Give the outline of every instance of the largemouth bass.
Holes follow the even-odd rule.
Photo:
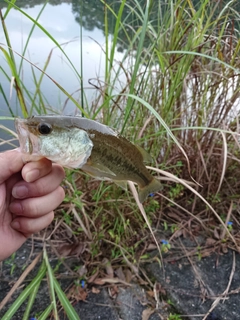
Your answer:
[[[103,179],[112,180],[121,186],[129,180],[138,184],[139,188],[139,197],[140,203],[144,201],[150,193],[156,192],[162,189],[160,182],[153,177],[147,169],[143,162],[152,158],[142,149],[136,146],[107,126],[96,121],[80,117],[66,116],[59,116],[55,115],[49,116],[43,116],[36,116],[26,119],[16,119],[15,124],[24,161],[34,161],[45,157],[52,161],[69,168],[78,168],[99,179]]]

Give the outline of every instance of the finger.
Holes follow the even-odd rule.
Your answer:
[[[22,160],[22,156],[19,148],[13,150],[2,152],[4,153],[0,153],[0,184],[2,183],[9,178],[9,177],[18,172],[21,170],[24,164]]]
[[[27,237],[34,233],[38,232],[43,229],[47,227],[52,221],[54,217],[54,212],[52,211],[47,214],[37,218],[18,217],[13,220],[11,224],[12,228],[26,235]]]
[[[27,182],[33,182],[38,179],[47,175],[52,169],[52,162],[49,160],[45,158],[43,158],[38,161],[28,162],[30,163],[25,164],[25,165],[22,170],[22,175],[23,179]]]
[[[14,200],[9,206],[9,210],[13,213],[17,215],[19,215],[31,218],[35,218],[44,215],[58,207],[63,200],[65,195],[64,191],[62,187],[59,187],[50,193],[41,197],[31,198],[26,199],[19,201],[21,200]]]
[[[47,175],[31,183],[28,183],[24,181],[21,181],[14,186],[12,190],[12,194],[14,198],[19,199],[38,197],[48,194],[55,190],[59,185],[62,181],[64,179],[65,173],[62,167],[58,165],[54,164],[53,164],[51,172]]]

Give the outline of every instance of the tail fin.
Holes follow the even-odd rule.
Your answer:
[[[154,178],[153,178],[151,182],[147,185],[139,190],[139,200],[142,204],[151,192],[152,193],[162,190],[163,186],[162,185],[159,181]]]

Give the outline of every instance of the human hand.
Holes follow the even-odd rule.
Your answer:
[[[26,239],[34,233],[43,229],[50,224],[54,217],[53,210],[64,200],[64,190],[59,186],[64,177],[64,171],[62,167],[46,159],[42,159],[38,161],[24,164],[19,149],[12,150],[0,153],[0,261],[6,258],[22,246]]]

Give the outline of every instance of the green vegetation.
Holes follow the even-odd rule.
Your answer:
[[[239,230],[238,208],[240,190],[239,143],[239,112],[236,108],[240,98],[240,36],[238,1],[216,2],[208,0],[200,0],[195,6],[191,0],[153,1],[122,1],[112,8],[111,2],[101,0],[104,9],[105,57],[105,68],[104,81],[95,86],[98,96],[93,104],[89,103],[83,91],[80,103],[56,83],[84,116],[98,120],[116,129],[133,142],[141,146],[150,153],[155,161],[153,166],[149,167],[155,175],[160,175],[164,188],[162,193],[149,198],[142,207],[136,201],[136,189],[130,182],[128,192],[109,182],[99,182],[80,172],[66,171],[67,175],[64,185],[66,192],[65,202],[56,210],[55,223],[47,229],[48,240],[61,242],[58,253],[62,258],[76,254],[81,255],[86,270],[82,273],[87,282],[99,280],[106,274],[111,275],[119,266],[131,272],[133,278],[138,272],[140,263],[147,255],[147,248],[155,243],[154,233],[149,238],[149,226],[166,232],[166,241],[158,251],[168,252],[174,245],[174,239],[182,235],[190,235],[194,238],[200,235],[208,235],[213,246],[230,246],[235,248],[239,247]],[[61,46],[38,22],[41,12],[36,20],[29,16],[12,2],[4,1],[10,5],[5,13],[1,15],[2,27],[8,46],[0,45],[1,53],[8,63],[9,71],[0,67],[1,77],[8,81],[17,94],[19,107],[23,116],[27,117],[35,113],[46,113],[46,99],[41,90],[42,78],[46,76],[51,59],[51,52],[39,79],[36,75],[36,66],[31,64],[36,92],[30,92],[21,77],[22,62],[25,58],[28,41],[20,54],[12,50],[5,22],[14,8],[18,10],[32,22],[33,28],[40,28],[44,33],[61,51],[78,78],[81,87],[82,76],[75,68]],[[56,292],[61,303],[64,299],[45,255],[44,265],[39,272],[38,279],[43,278],[46,272],[51,279],[49,283],[50,296],[53,303],[47,312],[57,313]],[[205,247],[199,245],[195,253],[196,258],[202,259]],[[124,48],[122,61],[115,61],[116,49]],[[7,93],[2,90],[0,85],[0,91],[13,118]],[[126,75],[126,82],[119,84],[119,74]],[[144,281],[153,285],[146,275],[141,275]],[[21,58],[20,65],[15,62],[18,54]],[[170,315],[169,319],[181,319],[176,315]],[[102,259],[106,259],[110,264],[104,264]],[[31,294],[32,286],[26,294]],[[191,180],[191,176],[200,186]]]

